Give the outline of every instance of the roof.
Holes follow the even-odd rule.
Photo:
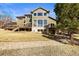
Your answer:
[[[15,18],[25,18],[25,16],[18,16]]]
[[[31,14],[26,14],[23,16],[31,16]]]
[[[11,24],[17,24],[17,22],[11,22]]]
[[[57,20],[49,16],[47,17],[49,18],[56,21]]]
[[[41,7],[40,7],[30,12],[32,13],[37,10],[40,9],[41,9],[47,12],[47,13],[51,12]]]

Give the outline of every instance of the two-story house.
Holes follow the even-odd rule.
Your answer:
[[[44,30],[44,26],[47,25],[51,24],[51,23],[55,25],[56,25],[56,20],[49,16],[50,11],[47,10],[40,7],[36,9],[32,11],[31,10],[31,14],[26,14],[23,16],[19,16],[15,17],[17,18],[17,24],[19,27],[20,28],[24,28],[29,29],[33,32],[38,32]]]

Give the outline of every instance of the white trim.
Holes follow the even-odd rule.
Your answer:
[[[39,12],[35,14],[37,15],[36,16],[38,16],[38,13],[42,13],[40,12]],[[42,15],[43,16],[45,16],[43,12]],[[48,13],[46,13],[46,16],[48,16]],[[35,16],[34,13],[33,12],[33,16]]]
[[[36,27],[38,27],[38,21],[39,20],[42,20],[40,19],[36,20]],[[46,26],[44,25],[44,20],[46,20],[48,19],[42,19],[43,22],[43,26],[42,27]],[[47,26],[48,22],[47,20],[47,24],[46,24]],[[35,23],[35,22],[34,21],[34,23]]]

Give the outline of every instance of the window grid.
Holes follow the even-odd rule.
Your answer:
[[[47,16],[47,13],[34,13],[34,16]]]

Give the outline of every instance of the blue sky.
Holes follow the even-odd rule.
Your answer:
[[[30,13],[31,11],[39,7],[45,8],[46,9],[50,11],[50,14],[49,15],[54,18],[56,18],[56,16],[54,12],[54,8],[55,4],[51,3],[0,3],[0,14],[6,14],[12,16],[15,20],[16,16],[19,16]]]

